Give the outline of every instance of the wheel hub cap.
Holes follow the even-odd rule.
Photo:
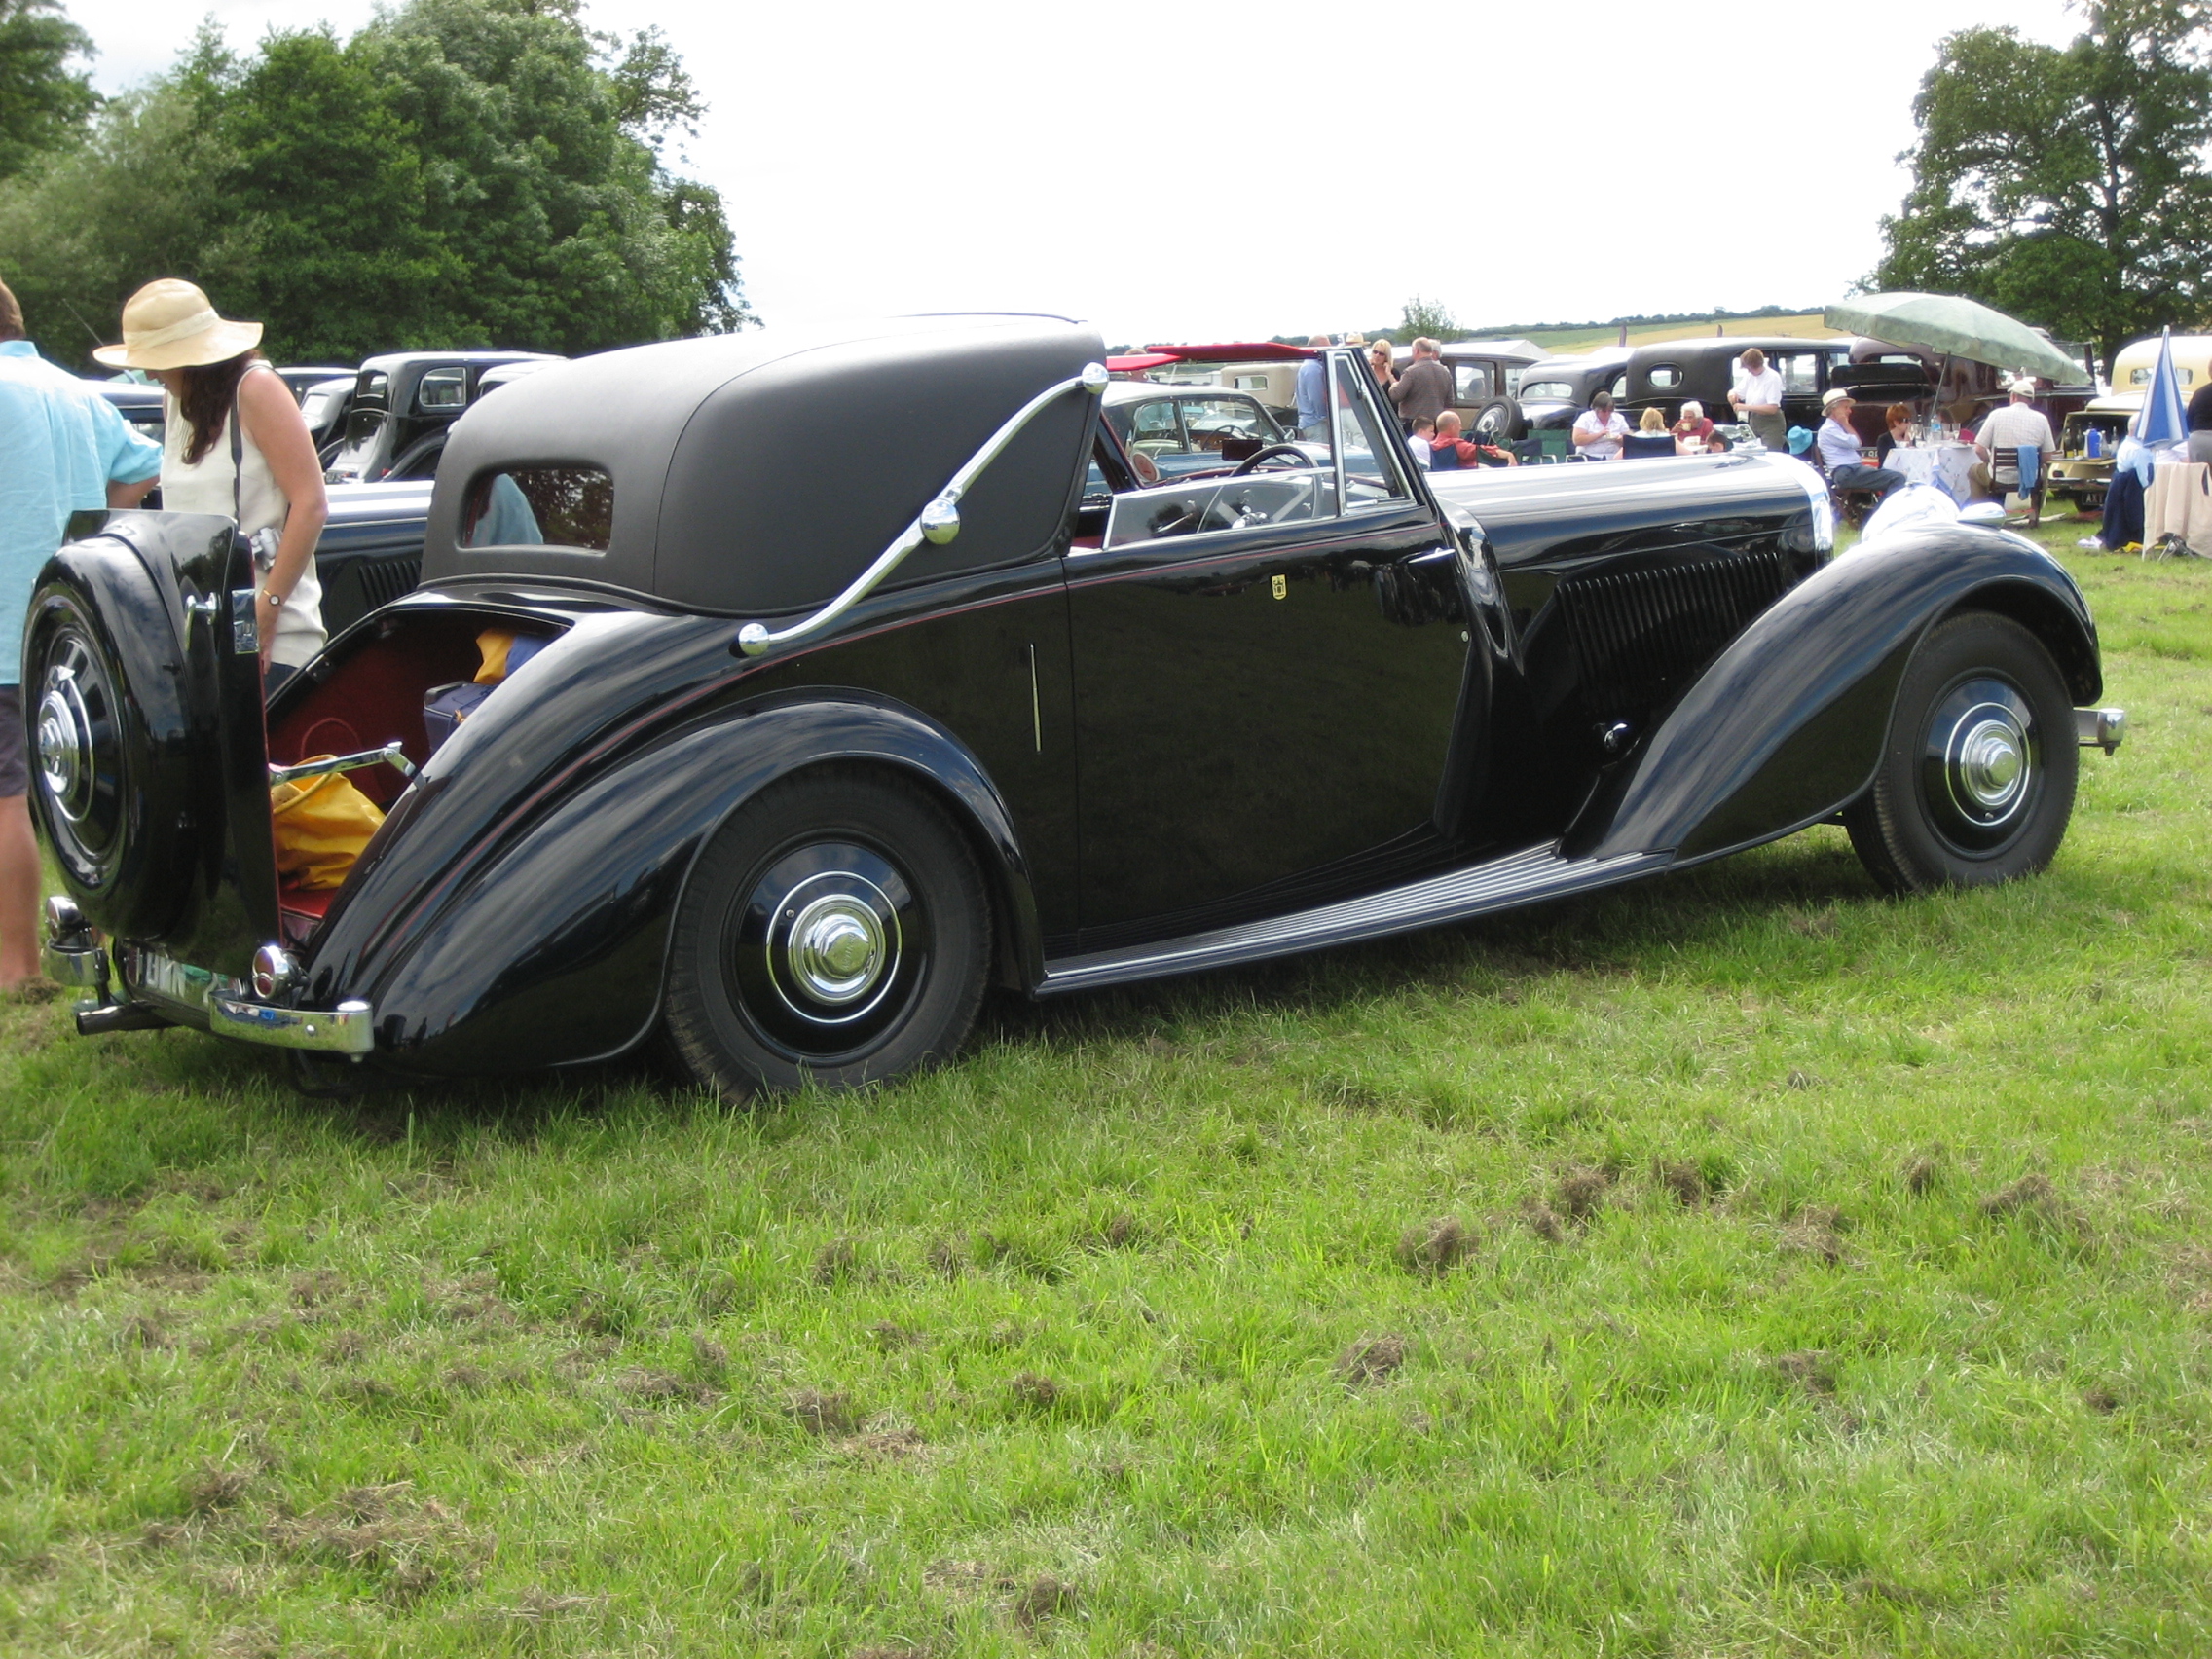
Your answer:
[[[790,925],[789,960],[794,979],[813,1001],[834,1007],[850,1004],[866,996],[881,977],[890,956],[884,927],[874,908],[853,895],[831,894],[813,900],[793,915]]]
[[[1986,811],[2001,811],[2018,796],[2026,780],[2023,735],[2007,719],[1985,719],[1969,731],[1960,744],[1958,778],[1968,797]]]
[[[40,703],[37,726],[37,748],[42,782],[53,808],[73,822],[82,821],[90,805],[95,769],[91,725],[72,674],[66,667],[50,673],[48,687]]]
[[[878,883],[860,871],[843,868],[816,871],[785,891],[767,930],[766,969],[778,998],[790,1012],[814,1026],[841,1025],[866,1016],[882,997],[897,971],[902,943],[898,907]]]
[[[1946,779],[1954,805],[1969,821],[1985,828],[1994,828],[2009,818],[2025,797],[2029,776],[2027,736],[2015,712],[2002,703],[1983,702],[1968,710],[1952,723],[1944,743]]]

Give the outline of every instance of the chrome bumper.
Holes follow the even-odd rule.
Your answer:
[[[2082,747],[2098,747],[2109,756],[2119,749],[2124,739],[2126,723],[2126,711],[2120,708],[2076,709],[2078,744]]]
[[[369,1052],[373,1046],[374,1012],[369,1003],[356,999],[343,1001],[333,1010],[292,1009],[261,1003],[237,993],[233,981],[224,980],[208,994],[205,1005],[209,1031],[274,1047],[356,1056]]]
[[[70,899],[59,895],[48,901],[43,957],[46,973],[57,982],[89,993],[78,1002],[77,1020],[80,1033],[149,1028],[167,1023],[203,1024],[210,1032],[271,1047],[360,1057],[373,1050],[374,1010],[365,1000],[350,999],[329,1010],[292,1008],[257,1000],[236,981],[128,941],[117,946],[113,962],[123,994],[121,1001],[109,992],[110,959]]]

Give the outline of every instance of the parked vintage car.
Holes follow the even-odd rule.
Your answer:
[[[326,461],[326,479],[332,483],[427,480],[435,476],[449,428],[475,399],[485,372],[505,364],[546,357],[543,353],[509,351],[397,352],[369,358],[359,367],[350,401],[343,441]]]
[[[1625,368],[1633,349],[1625,347],[1605,347],[1584,353],[1548,357],[1527,366],[1522,372],[1518,398],[1528,431],[1568,430],[1599,390],[1611,390],[1617,399],[1625,393]],[[1715,419],[1728,419],[1725,406]]]
[[[1490,444],[1503,444],[1524,437],[1530,429],[1517,396],[1528,366],[1546,358],[1544,350],[1525,340],[1478,339],[1440,344],[1439,357],[1454,376],[1454,409],[1459,413],[1469,436]],[[1412,359],[1411,342],[1398,342],[1394,348],[1394,362],[1401,371]]]
[[[364,485],[336,485],[325,488],[330,511],[315,552],[317,575],[322,587],[322,616],[326,631],[334,638],[376,609],[415,588],[419,579],[431,494],[429,481],[416,480]]]
[[[1744,350],[1757,345],[1784,381],[1784,414],[1788,424],[1816,429],[1823,422],[1822,396],[1833,386],[1851,390],[1856,398],[1855,423],[1866,443],[1876,441],[1884,427],[1883,411],[1890,404],[1902,402],[1919,414],[1927,412],[1936,376],[1919,354],[1847,337],[1821,340],[1782,336],[1677,340],[1635,348],[1625,368],[1619,402],[1632,419],[1644,407],[1658,406],[1672,422],[1685,398],[1700,400],[1709,416],[1723,423],[1733,418],[1726,398],[1734,384],[1736,363]]]
[[[2080,591],[2047,553],[2003,531],[1965,525],[1895,535],[1832,559],[1828,499],[1806,467],[1766,455],[1424,477],[1381,409],[1358,350],[1329,351],[1333,432],[1325,461],[1276,446],[1215,477],[1142,487],[1099,408],[1108,381],[1093,329],[1051,317],[904,318],[839,335],[751,333],[624,350],[546,370],[460,422],[432,495],[423,584],[340,635],[264,712],[246,552],[223,518],[116,512],[48,563],[29,607],[24,682],[37,736],[34,806],[69,889],[49,903],[49,971],[86,991],[85,1032],[181,1023],[407,1078],[589,1063],[663,1035],[701,1083],[728,1091],[885,1079],[953,1054],[992,982],[1043,997],[1378,938],[1681,868],[1842,815],[1875,877],[1897,890],[2002,881],[2045,866],[2069,823],[2080,738],[2116,742],[2092,624]],[[388,815],[337,889],[311,893],[277,876],[270,781],[345,768]],[[424,693],[489,669],[483,635],[534,636],[537,647],[431,753]],[[930,411],[850,465],[853,408]]]
[[[1104,420],[1125,448],[1150,460],[1162,479],[1222,467],[1269,446],[1291,442],[1295,434],[1279,424],[1254,393],[1210,386],[1182,386],[1124,380],[1109,384],[1102,398]]]

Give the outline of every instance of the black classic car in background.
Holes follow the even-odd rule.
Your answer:
[[[1518,396],[1526,425],[1530,431],[1568,430],[1599,390],[1611,390],[1617,400],[1626,393],[1625,368],[1632,350],[1626,347],[1605,347],[1581,354],[1542,359],[1524,368]],[[1715,419],[1728,419],[1725,403]]]
[[[483,350],[393,353],[367,358],[359,368],[346,413],[343,438],[326,460],[326,480],[333,484],[428,480],[435,476],[449,428],[476,399],[486,373],[517,362],[557,360],[536,352]]]
[[[1145,486],[1099,408],[1107,378],[1094,330],[1051,317],[900,318],[856,335],[748,334],[641,348],[549,368],[457,424],[432,498],[422,586],[355,623],[263,711],[245,551],[223,518],[108,514],[46,567],[29,611],[24,682],[37,740],[36,807],[69,889],[50,903],[49,970],[88,990],[81,1030],[184,1023],[402,1076],[436,1077],[598,1061],[663,1034],[702,1084],[730,1091],[883,1079],[954,1053],[991,982],[1046,996],[1380,937],[1676,869],[1841,815],[1875,876],[1895,889],[1997,881],[2043,867],[2067,828],[2081,739],[2117,741],[2117,712],[2077,709],[2101,693],[2096,635],[2078,589],[2046,553],[2000,530],[1964,526],[1894,535],[1832,560],[1829,504],[1806,467],[1763,455],[1426,477],[1414,467],[1356,350],[1326,353],[1333,429],[1325,450],[1274,445],[1214,471]],[[345,767],[389,813],[341,888],[312,894],[278,880],[269,823],[270,767]],[[541,643],[432,755],[424,693],[472,675],[488,629]],[[901,433],[852,465],[853,409]]]

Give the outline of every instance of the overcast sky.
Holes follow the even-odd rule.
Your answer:
[[[662,27],[714,105],[685,169],[724,193],[751,304],[771,326],[864,313],[999,308],[1061,313],[1097,320],[1110,342],[1246,337],[1393,322],[1409,294],[1430,296],[1466,325],[1576,321],[1624,314],[1825,304],[1878,259],[1878,217],[1902,200],[1912,94],[1943,33],[1999,18],[1985,0],[1871,0],[1845,9],[1585,4],[1164,6],[1037,5],[1034,0],[946,0],[936,7],[817,4],[761,7],[602,0],[587,16],[600,28]],[[197,26],[198,11],[132,0],[65,0],[100,49],[94,80],[112,92],[166,67]],[[215,0],[209,9],[240,49],[274,25],[353,30],[371,16],[368,0]],[[2001,16],[2036,39],[2068,39],[2080,21],[2059,0],[2013,0]]]

